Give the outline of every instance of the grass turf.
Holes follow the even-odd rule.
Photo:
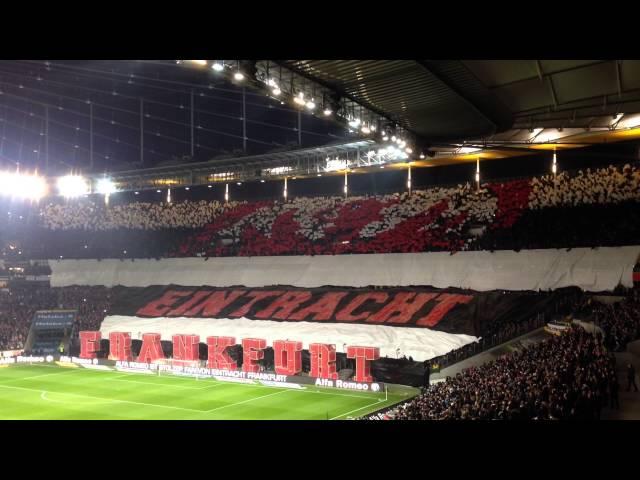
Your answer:
[[[377,393],[330,389],[308,386],[303,390],[242,384],[167,375],[163,376],[61,367],[49,365],[16,365],[0,369],[0,419],[123,419],[236,420],[342,420],[358,417],[405,400],[416,394],[416,390],[408,387],[389,393],[386,401],[384,392]]]

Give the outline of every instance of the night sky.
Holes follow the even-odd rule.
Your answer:
[[[95,172],[140,168],[140,128],[140,98],[144,103],[144,167],[151,167],[174,161],[205,161],[220,155],[248,155],[298,147],[297,110],[252,89],[246,88],[247,143],[244,152],[242,136],[242,88],[227,81],[211,69],[170,62],[102,61],[1,61],[0,66],[0,159],[4,168],[14,168],[18,162],[22,168],[45,170],[45,124],[47,105],[49,112],[49,173],[68,173],[70,169],[88,171],[90,147],[90,102],[93,102],[93,141]],[[302,147],[309,147],[349,139],[347,129],[325,119],[320,111],[318,116],[302,113]],[[191,146],[190,113],[190,91],[194,90],[195,151],[193,159],[183,158],[190,155]]]

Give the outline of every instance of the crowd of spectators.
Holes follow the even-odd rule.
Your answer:
[[[232,256],[412,252],[574,247],[625,244],[640,233],[637,203],[640,199],[640,169],[627,165],[621,169],[612,167],[581,172],[574,176],[566,174],[483,184],[480,190],[469,184],[451,188],[434,188],[388,195],[348,197],[297,197],[288,201],[228,202],[132,203],[110,207],[84,199],[66,203],[45,205],[39,216],[43,235],[32,235],[32,241],[43,243],[50,259],[60,256],[90,258],[132,256],[132,252],[141,257],[174,256]],[[63,253],[59,248],[63,243],[70,246]],[[125,241],[111,241],[116,237],[128,240],[129,249]],[[48,237],[57,233],[60,241]]]
[[[640,338],[640,290],[635,289],[621,301],[609,304],[601,303],[594,304],[591,319],[603,330],[607,347],[612,351],[618,352],[624,350],[627,344]]]
[[[72,309],[77,310],[75,331],[98,329],[110,306],[110,290],[103,287],[71,287],[59,288],[37,287],[30,284],[4,292],[0,292],[0,350],[9,350],[22,349],[27,339],[33,317],[36,311],[51,309]]]
[[[618,384],[615,368],[615,357],[606,350],[601,334],[592,335],[579,327],[572,327],[562,335],[545,340],[532,346],[503,356],[489,363],[464,370],[455,376],[430,386],[424,393],[404,404],[386,413],[385,418],[404,420],[563,420],[571,419],[582,420],[599,418],[601,409],[608,402],[617,404]]]

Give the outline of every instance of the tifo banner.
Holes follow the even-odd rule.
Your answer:
[[[35,312],[32,324],[35,329],[48,329],[69,328],[73,325],[76,313],[76,310],[44,310]]]
[[[145,288],[117,287],[113,289],[111,315],[159,318],[210,318],[234,320],[243,318],[253,320],[293,323],[334,323],[348,325],[358,324],[375,326],[429,328],[451,333],[478,336],[487,323],[530,318],[567,293],[569,288],[550,293],[478,292],[421,288],[375,289],[350,289],[330,288],[302,289],[290,287],[277,287],[254,289],[241,287],[224,289],[209,287],[192,288],[179,286],[154,286]]]
[[[426,285],[438,288],[457,288],[485,291],[497,290],[526,291],[550,290],[575,286],[587,291],[610,291],[620,284],[630,288],[633,284],[632,272],[640,253],[640,246],[591,249],[579,248],[568,251],[564,249],[483,252],[459,252],[454,255],[444,252],[264,257],[176,258],[158,260],[140,259],[133,262],[116,260],[50,260],[52,286],[90,285],[143,287],[161,284],[177,284],[187,286],[211,285],[217,287],[287,285],[308,288],[322,287],[327,285],[350,287],[382,286],[387,287]]]
[[[166,341],[179,334],[195,334],[203,338],[214,335],[241,338],[263,338],[269,341],[294,338],[307,344],[316,342],[334,344],[338,352],[343,352],[345,345],[370,345],[380,348],[380,354],[385,357],[410,356],[419,361],[436,357],[475,341],[495,322],[526,320],[554,305],[556,300],[573,293],[575,289],[565,289],[547,293],[477,292],[420,288],[382,289],[342,289],[338,288],[298,289],[291,287],[275,287],[267,289],[256,289],[240,287],[225,289],[207,287],[156,286],[144,288],[116,287],[112,293],[113,304],[110,313],[102,323],[101,330],[104,339],[112,332],[131,332],[132,338],[141,339],[144,333],[157,333]]]

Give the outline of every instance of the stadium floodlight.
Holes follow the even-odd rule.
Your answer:
[[[97,183],[96,188],[96,192],[102,194],[108,195],[116,192],[117,190],[115,185],[111,179],[105,178],[101,178]]]
[[[59,178],[57,184],[59,194],[65,197],[70,198],[78,197],[89,193],[89,187],[88,183],[84,177],[77,175],[68,175]]]
[[[306,103],[304,99],[304,93],[300,91],[298,95],[294,97],[294,102],[299,105],[304,106]]]
[[[224,69],[224,65],[220,62],[218,61],[214,61],[214,62],[212,65],[212,69],[218,72],[222,71]]]
[[[23,199],[38,200],[46,195],[47,191],[47,185],[45,179],[35,174],[34,175],[5,172],[0,172],[0,194],[16,198]]]

